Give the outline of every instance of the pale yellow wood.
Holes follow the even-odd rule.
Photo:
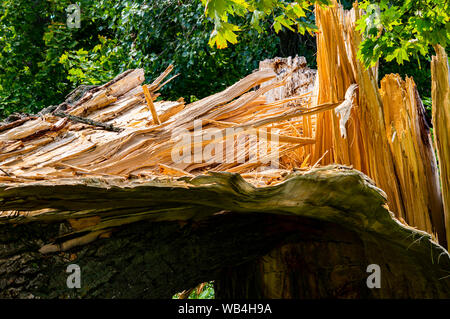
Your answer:
[[[142,87],[145,97],[147,104],[152,115],[153,121],[156,125],[157,125],[161,124],[160,120],[156,111],[155,106],[154,106],[152,97],[147,86],[148,85],[142,85]]]

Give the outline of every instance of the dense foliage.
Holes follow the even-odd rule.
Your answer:
[[[190,293],[188,297],[188,299],[215,299],[214,282],[212,281],[210,282],[203,283],[194,288]],[[178,293],[173,296],[173,299],[180,299],[180,293]]]
[[[130,68],[144,68],[149,82],[172,63],[180,77],[163,88],[163,98],[177,99],[181,96],[192,101],[223,89],[258,67],[259,61],[276,56],[304,55],[313,68],[315,64],[315,51],[313,4],[329,5],[330,0],[302,0],[298,1],[270,0],[82,0],[76,1],[81,9],[81,28],[68,28],[66,10],[73,0],[3,0],[0,4],[0,119],[14,112],[36,112],[44,107],[62,102],[67,94],[80,84],[99,84]],[[429,104],[431,78],[429,61],[433,45],[439,44],[447,48],[450,41],[450,2],[439,0],[363,0],[360,5],[367,11],[358,24],[358,28],[365,36],[358,55],[368,67],[380,59],[380,77],[391,72],[414,77],[424,101]],[[211,282],[192,292],[189,298],[213,298],[214,292]],[[349,9],[353,1],[343,0],[343,4]]]
[[[432,47],[439,44],[448,50],[450,42],[450,2],[437,0],[363,0],[359,5],[367,12],[358,22],[357,29],[363,33],[365,39],[361,44],[358,54],[360,59],[368,66],[380,61],[380,76],[389,73],[398,73],[405,75],[413,76],[428,110],[429,118],[431,111],[431,87],[430,56],[433,51]]]

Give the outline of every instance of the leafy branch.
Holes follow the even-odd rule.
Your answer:
[[[304,0],[293,2],[278,0],[202,0],[205,10],[205,14],[214,24],[214,29],[210,36],[209,45],[219,48],[226,48],[229,43],[233,44],[237,43],[238,36],[237,32],[242,31],[242,25],[237,25],[236,22],[232,22],[233,17],[243,17],[247,15],[251,15],[250,26],[260,33],[264,30],[261,24],[262,21],[272,16],[274,17],[272,27],[276,33],[284,28],[304,34],[307,31],[311,33],[317,30],[314,24],[307,18],[307,12],[312,10],[313,5],[317,3],[321,5],[330,5],[330,0]]]

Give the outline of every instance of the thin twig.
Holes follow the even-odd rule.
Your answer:
[[[123,131],[125,129],[116,127],[111,124],[107,124],[82,117],[72,115],[62,112],[56,112],[52,114],[58,117],[67,118],[71,121],[90,125],[95,126],[108,131],[119,132]]]
[[[1,171],[9,177],[11,177],[11,176],[8,172],[1,168],[0,167],[0,171]]]

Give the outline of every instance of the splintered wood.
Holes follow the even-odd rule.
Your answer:
[[[355,56],[362,38],[354,28],[360,12],[356,7],[347,12],[335,2],[333,7],[316,7],[316,19],[319,29],[318,35],[317,72],[308,68],[305,59],[300,57],[261,61],[259,69],[223,91],[186,105],[182,97],[177,101],[158,100],[160,88],[177,76],[163,82],[174,67],[170,66],[150,84],[144,84],[145,77],[143,69],[129,70],[104,85],[87,91],[77,102],[61,104],[53,113],[11,118],[0,125],[0,185],[19,187],[36,182],[62,186],[65,181],[85,178],[123,180],[123,188],[131,181],[145,182],[155,178],[192,178],[210,171],[238,173],[256,187],[281,183],[290,170],[308,171],[320,165],[337,164],[350,165],[368,175],[386,194],[389,208],[400,220],[434,235],[444,247],[450,230],[449,141],[449,92],[448,63],[443,48],[433,60],[433,101],[437,147],[441,165],[441,177],[446,215],[444,211],[434,150],[424,115],[424,109],[412,79],[403,80],[397,75],[388,75],[378,84],[376,68],[366,69]],[[30,215],[34,213],[5,211],[2,216]]]
[[[445,219],[447,232],[447,242],[450,243],[450,69],[447,54],[442,46],[435,46],[436,56],[433,56],[431,66],[432,82],[433,123],[434,129],[435,143],[440,165],[440,179],[442,191],[445,215]]]
[[[305,159],[304,152],[299,154],[298,149],[315,142],[314,138],[303,135],[301,116],[309,110],[314,79],[314,71],[307,69],[305,60],[301,72],[306,71],[312,73],[302,81],[305,88],[299,95],[275,100],[268,99],[265,94],[284,85],[290,75],[278,77],[272,68],[264,68],[255,72],[223,91],[188,105],[181,99],[175,102],[167,101],[155,101],[164,78],[171,71],[171,66],[151,84],[144,85],[144,73],[142,69],[127,71],[105,85],[90,90],[78,101],[64,109],[67,118],[61,118],[52,113],[4,124],[0,128],[0,181],[25,183],[36,180],[53,180],[57,184],[59,179],[77,176],[119,176],[127,178],[138,177],[196,175],[209,170],[249,173],[270,169],[272,175],[277,168],[269,165],[274,161],[283,168],[290,169],[301,166]],[[183,153],[185,146],[178,141],[183,135],[188,137],[188,151]],[[326,109],[329,105],[312,108],[315,113]],[[265,143],[267,153],[262,154],[260,146]],[[217,153],[223,150],[224,155],[220,158]],[[263,180],[274,180],[271,175]],[[108,126],[118,130],[107,130]],[[198,148],[200,159],[196,158]]]
[[[316,6],[316,20],[320,31],[317,38],[318,50],[318,103],[338,101],[345,97],[347,88],[354,83],[358,85],[358,93],[353,102],[350,116],[345,126],[345,137],[342,133],[341,114],[337,115],[335,111],[323,112],[317,116],[316,141],[315,148],[312,154],[313,161],[320,159],[321,164],[337,163],[351,165],[374,179],[377,185],[386,192],[389,206],[396,216],[410,225],[435,235],[441,244],[446,245],[446,233],[441,195],[438,180],[437,165],[429,131],[424,116],[424,109],[413,80],[408,78],[405,82],[397,75],[388,75],[381,82],[381,88],[377,87],[377,68],[366,69],[355,55],[361,41],[361,36],[355,29],[355,21],[359,19],[359,10],[356,3],[352,11],[346,11],[334,0],[334,6],[330,8]],[[445,103],[442,96],[440,113]],[[447,106],[448,110],[448,81],[447,83]],[[447,235],[450,230],[447,221]],[[449,162],[447,157],[444,167]]]

